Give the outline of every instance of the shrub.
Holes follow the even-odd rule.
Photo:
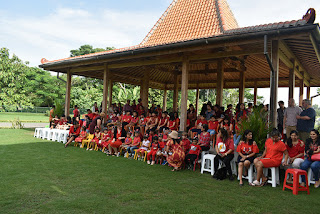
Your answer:
[[[58,102],[55,103],[55,108],[53,116],[57,115],[59,118],[64,114],[64,110],[63,106],[64,108],[63,104],[62,104]]]
[[[261,153],[264,149],[264,145],[268,135],[272,129],[272,128],[268,123],[266,119],[267,117],[267,113],[263,112],[261,112],[262,107],[256,107],[251,114],[249,114],[247,118],[243,120],[242,121],[240,125],[240,132],[243,137],[243,135],[245,130],[251,130],[253,134],[253,138],[254,140],[257,144]]]
[[[22,123],[19,119],[18,117],[17,119],[15,118],[12,122],[11,120],[12,125],[11,128],[14,129],[20,129],[24,128],[23,124]]]

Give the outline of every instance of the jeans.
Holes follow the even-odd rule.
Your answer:
[[[241,135],[234,134],[234,139],[233,139],[234,141],[234,145],[238,145],[241,139]]]
[[[211,135],[215,135],[216,134],[216,130],[208,129],[207,133],[208,131],[210,134]]]
[[[128,147],[127,150],[128,153],[134,153],[134,150],[139,148],[136,146],[132,146],[134,147]]]
[[[300,168],[301,169],[307,171],[309,167],[310,167],[313,172],[315,180],[316,181],[320,180],[319,179],[320,162],[320,161],[312,161],[308,159],[305,159],[303,163],[301,163]],[[305,176],[301,176],[302,178],[302,182],[306,183],[306,179]]]

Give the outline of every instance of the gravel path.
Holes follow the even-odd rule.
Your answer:
[[[45,125],[50,125],[47,123],[24,123],[23,121],[24,128],[36,128],[40,127],[41,128],[47,126]],[[5,127],[10,128],[12,125],[12,123],[8,122],[0,122],[0,127],[3,128]]]

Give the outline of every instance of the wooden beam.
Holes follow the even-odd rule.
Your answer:
[[[111,107],[112,103],[112,99],[113,89],[113,82],[110,78],[108,82],[108,88],[109,86],[108,91],[109,95],[108,96],[109,100],[108,98],[108,107]]]
[[[239,90],[239,103],[244,103],[244,98],[245,82],[245,75],[244,71],[240,71],[240,75]]]
[[[181,88],[181,101],[180,110],[181,108],[180,115],[180,131],[186,131],[187,119],[187,113],[188,105],[187,107],[188,95],[188,79],[189,73],[188,75],[189,69],[189,61],[187,57],[186,56],[183,60],[182,65],[182,69]]]
[[[178,81],[178,77],[177,73],[174,73],[174,84],[173,99],[173,111],[177,111],[178,101],[178,87],[179,83]]]
[[[223,95],[224,79],[224,68],[223,61],[221,58],[218,62],[218,66],[217,80],[216,97],[216,103],[221,106],[222,106],[223,100]]]
[[[292,98],[294,98],[294,94],[295,82],[295,73],[293,68],[290,68],[289,71],[289,99]]]
[[[254,105],[257,105],[257,81],[255,81],[254,84]]]
[[[311,87],[309,85],[307,88],[307,99],[311,100],[310,99]]]
[[[318,43],[317,43],[311,33],[309,36],[309,37],[312,44],[313,48],[315,52],[319,63],[320,63],[320,54],[318,46]]]
[[[163,109],[162,107],[163,111],[166,111],[167,107],[167,85],[165,85],[164,93],[163,98]]]
[[[299,90],[300,88],[299,93],[299,106],[302,106],[303,97],[304,95],[304,79],[301,79],[300,82]]]
[[[273,40],[272,43],[272,51],[271,56],[272,64],[274,71],[273,73],[271,70],[270,87],[270,122],[273,127],[277,127],[277,109],[278,89],[279,69],[279,40]]]
[[[65,115],[66,117],[70,115],[70,97],[71,87],[71,83],[72,75],[70,71],[68,71],[67,76],[66,88],[65,103]]]
[[[145,70],[144,72],[143,83],[143,89],[142,104],[144,108],[148,109],[148,98],[149,92],[148,94],[149,86],[150,72],[149,70]]]
[[[103,112],[107,113],[108,107],[107,103],[108,95],[108,87],[109,79],[108,81],[109,75],[109,69],[107,64],[105,64],[103,79],[103,93],[102,110]]]

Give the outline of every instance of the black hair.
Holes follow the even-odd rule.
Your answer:
[[[305,145],[305,151],[311,150],[310,149],[310,145],[313,144],[313,141],[310,137],[306,140]],[[317,138],[315,143],[318,147],[320,144],[319,131],[315,129],[313,129],[309,132],[315,132],[317,136]]]
[[[172,121],[175,120],[174,113],[172,111],[169,115],[170,118],[168,119]]]
[[[252,131],[247,129],[247,130],[244,131],[243,137],[243,141],[245,141],[246,143],[247,139],[246,136],[250,133],[254,133]],[[254,140],[253,141],[253,137],[252,139],[248,140],[248,144],[251,145],[252,145]]]
[[[280,132],[275,128],[271,131],[270,136],[270,137],[277,136],[279,137],[280,136]]]
[[[208,128],[208,125],[207,124],[203,124],[202,126],[205,132],[207,132]]]
[[[158,136],[155,136],[152,138],[153,142],[156,141],[158,141]]]
[[[228,104],[227,107],[228,108],[234,106],[232,104]]]
[[[287,140],[287,144],[291,149],[293,145],[291,137],[289,137]],[[298,132],[296,130],[292,130],[290,133],[290,136],[293,134],[296,134],[298,137]]]
[[[65,117],[64,113],[61,117]]]
[[[133,111],[132,116],[134,112],[135,113],[137,114],[138,117],[138,115],[137,111]]]
[[[223,128],[220,129],[221,137],[224,143],[226,143],[226,142],[229,137],[228,131]]]
[[[284,104],[284,102],[282,101],[277,102],[280,104]]]
[[[254,105],[252,103],[248,103],[248,107],[252,107]]]
[[[52,108],[55,108],[55,105],[53,105]]]
[[[77,108],[79,106],[76,105],[73,107]]]

